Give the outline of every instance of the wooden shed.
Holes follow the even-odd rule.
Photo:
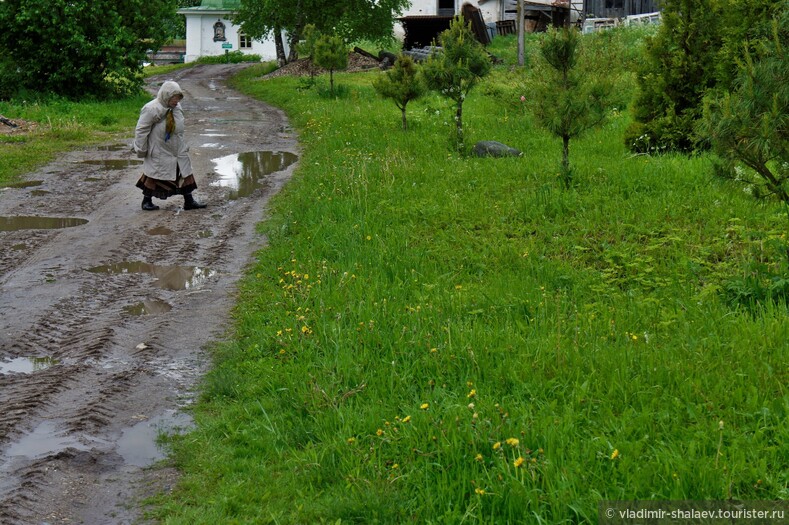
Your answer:
[[[645,14],[659,11],[659,0],[584,0],[583,14],[588,18],[623,18],[628,16]]]

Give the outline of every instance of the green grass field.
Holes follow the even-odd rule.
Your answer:
[[[206,379],[194,415],[198,426],[191,434],[171,439],[175,462],[185,475],[174,494],[158,501],[154,515],[166,524],[225,523],[595,523],[600,499],[784,499],[789,497],[789,399],[786,362],[789,345],[786,297],[754,304],[755,290],[787,276],[787,213],[777,204],[756,202],[740,188],[713,178],[708,156],[631,156],[621,140],[630,118],[625,108],[613,112],[606,126],[571,144],[576,186],[564,191],[558,177],[560,142],[535,127],[519,96],[529,94],[527,77],[506,63],[471,94],[465,105],[466,140],[500,140],[525,152],[522,158],[480,159],[452,151],[453,109],[434,95],[409,105],[409,132],[401,132],[399,111],[370,88],[374,73],[336,75],[344,96],[332,101],[320,87],[302,91],[299,78],[257,79],[253,68],[237,80],[238,87],[287,111],[304,147],[295,177],[273,202],[270,217],[260,228],[270,239],[244,280],[235,315],[234,337],[214,349],[215,366]],[[514,39],[503,39],[504,54],[510,58]]]
[[[598,56],[600,67],[622,76],[622,105],[603,126],[570,145],[576,185],[566,191],[558,178],[561,142],[534,126],[528,108],[529,76],[514,66],[514,38],[497,38],[491,51],[506,60],[466,99],[464,118],[467,143],[495,139],[524,151],[522,158],[478,159],[453,151],[454,109],[434,94],[408,105],[409,132],[401,131],[399,109],[377,96],[370,85],[377,72],[335,75],[343,96],[328,99],[326,77],[310,90],[297,78],[257,79],[266,67],[248,69],[236,82],[240,89],[286,110],[304,148],[294,178],[271,203],[270,217],[260,227],[269,245],[258,253],[241,285],[232,339],[213,347],[214,363],[194,407],[195,431],[168,439],[174,463],[184,474],[174,493],[154,500],[150,515],[165,524],[459,523],[597,523],[597,502],[606,499],[772,500],[789,498],[789,431],[787,213],[778,203],[756,201],[741,187],[713,178],[709,156],[632,156],[623,145],[638,35],[610,33],[596,45],[622,53]],[[33,105],[2,114],[54,123],[62,112],[60,148],[133,127],[142,99],[35,115]],[[9,180],[49,150],[48,139],[0,142],[0,182]],[[535,38],[530,39],[528,64],[534,61]],[[83,127],[100,133],[86,138]]]

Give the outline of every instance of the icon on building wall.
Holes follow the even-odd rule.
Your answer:
[[[220,19],[213,25],[214,31],[214,37],[213,39],[215,42],[220,41],[226,41],[225,30],[226,28],[224,23]]]

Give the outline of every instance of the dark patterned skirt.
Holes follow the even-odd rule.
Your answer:
[[[183,178],[179,171],[175,181],[169,181],[150,178],[143,174],[135,185],[142,190],[145,197],[153,197],[163,200],[175,195],[184,195],[192,193],[197,187],[193,174]]]

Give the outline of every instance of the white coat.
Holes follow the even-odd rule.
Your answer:
[[[184,114],[180,103],[172,110],[176,128],[169,138],[166,137],[166,116],[169,109],[168,102],[174,95],[184,95],[180,87],[175,81],[166,81],[162,85],[155,99],[143,106],[135,131],[134,150],[139,158],[143,158],[143,173],[148,177],[159,180],[175,181],[177,172],[176,167],[180,169],[181,178],[192,175],[192,165],[188,154],[189,148],[184,139]]]

